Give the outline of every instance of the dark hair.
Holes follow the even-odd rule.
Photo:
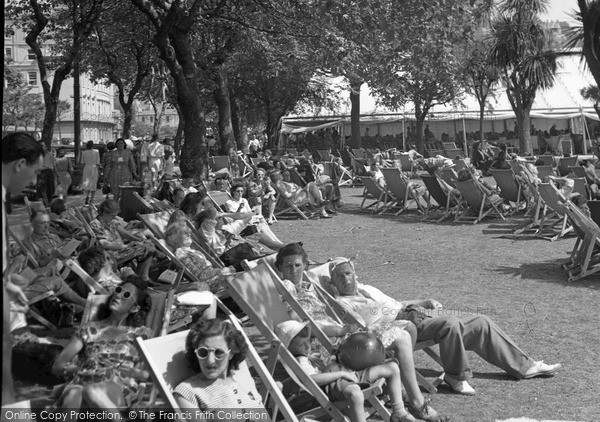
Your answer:
[[[115,148],[116,148],[118,143],[123,141],[124,149],[127,149],[127,145],[124,139],[125,138],[118,138],[115,142]]]
[[[228,321],[217,319],[200,319],[188,334],[186,341],[186,357],[191,366],[196,372],[201,371],[195,351],[201,341],[207,338],[219,336],[223,336],[228,347],[233,355],[230,360],[228,368],[227,375],[231,375],[232,370],[237,370],[241,362],[245,359],[248,349],[244,336]]]
[[[38,215],[48,215],[48,212],[44,209],[33,209],[31,213],[30,220],[31,223]]]
[[[235,183],[233,183],[230,189],[230,193],[233,197],[233,195],[238,188],[243,188],[244,190],[244,194],[246,191],[246,187],[243,183],[237,182]]]
[[[167,227],[173,224],[186,224],[186,215],[181,210],[177,209],[172,212],[172,213],[168,221],[167,226]]]
[[[90,142],[89,140],[86,144],[86,148],[89,149],[93,149],[94,143],[94,142],[90,140]]]
[[[182,192],[185,193],[185,192],[182,188],[178,187],[173,190],[173,195],[172,193],[173,198],[175,197],[178,192]]]
[[[172,202],[172,196],[170,190],[170,186],[168,182],[163,182],[160,187],[156,194],[156,198],[159,200],[166,200],[170,202]]]
[[[169,159],[173,154],[173,151],[169,149],[166,149],[164,153],[164,157],[165,159]]]
[[[203,195],[199,192],[193,192],[187,194],[182,201],[179,207],[179,209],[187,215],[191,215],[192,216],[196,215],[197,211],[197,207],[204,198],[205,195]]]
[[[281,271],[281,267],[283,263],[283,258],[294,255],[301,255],[305,266],[308,266],[308,257],[303,247],[302,242],[297,242],[295,243],[291,243],[286,245],[279,250],[276,257],[275,266],[277,269]]]
[[[55,198],[50,204],[50,211],[55,214],[59,215],[66,210],[66,206],[64,200],[59,198]]]
[[[14,132],[3,137],[2,142],[2,163],[7,164],[24,158],[28,166],[35,164],[38,160],[40,156],[45,156],[45,151],[43,145],[35,140],[35,138],[26,132]]]
[[[109,151],[111,151],[115,149],[116,147],[115,143],[113,142],[108,142],[106,145],[106,149]]]
[[[79,254],[77,259],[82,269],[86,271],[89,275],[93,277],[97,275],[103,267],[106,261],[104,252],[104,248],[97,244],[97,245],[91,247],[86,249]]]
[[[134,327],[139,327],[145,325],[147,316],[151,308],[151,299],[147,291],[148,285],[146,281],[137,275],[129,275],[121,285],[130,284],[137,288],[139,293],[135,299],[140,308],[135,314],[131,314],[126,318],[125,323],[127,326]],[[112,294],[107,301],[99,307],[97,312],[98,320],[102,320],[108,318],[110,314],[109,304],[112,299]]]
[[[114,212],[119,210],[119,206],[117,202],[113,200],[104,200],[98,207],[98,214],[101,215],[105,215],[111,212]]]
[[[471,174],[468,170],[464,169],[461,169],[457,174],[457,180],[460,182],[467,181],[472,179],[472,175]]]

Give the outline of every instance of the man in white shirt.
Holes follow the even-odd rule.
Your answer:
[[[163,168],[163,160],[164,156],[165,146],[160,143],[157,135],[155,134],[153,137],[152,141],[148,146],[148,164],[151,174],[151,185],[153,189],[157,188],[159,180],[159,175]]]
[[[439,344],[441,361],[445,372],[444,380],[457,394],[474,395],[476,391],[467,383],[472,374],[465,350],[472,350],[488,362],[504,370],[518,379],[525,379],[541,376],[552,376],[562,365],[549,365],[539,361],[535,361],[519,348],[511,338],[497,325],[485,315],[473,315],[449,316],[436,311],[442,308],[442,304],[433,299],[399,302],[384,294],[375,287],[358,283],[352,262],[348,261],[330,266],[331,282],[339,294],[337,299],[343,306],[364,318],[369,323],[382,318],[405,319],[412,321],[417,328],[417,341],[425,341],[432,340]]]
[[[11,368],[12,360],[12,344],[10,330],[10,316],[11,310],[25,312],[27,307],[27,300],[23,292],[9,280],[9,274],[4,274],[8,264],[8,246],[6,224],[5,200],[7,191],[12,195],[18,195],[28,186],[35,183],[43,164],[44,148],[29,134],[22,132],[6,135],[2,140],[2,219],[3,241],[3,257],[2,261],[3,271],[3,358],[2,391],[2,405],[13,403],[15,399]]]

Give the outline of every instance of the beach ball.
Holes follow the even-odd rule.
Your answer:
[[[383,363],[385,358],[385,348],[382,342],[377,337],[372,334],[363,332],[358,332],[349,336],[343,341],[338,350],[338,358],[341,363],[348,368],[355,371],[359,371],[369,367]]]

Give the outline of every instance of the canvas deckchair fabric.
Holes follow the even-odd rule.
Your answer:
[[[161,212],[157,212],[145,214],[137,214],[138,219],[145,225],[155,238],[161,239],[164,237],[164,233],[171,215],[171,212],[167,211],[163,211]]]
[[[587,181],[588,180],[584,177],[576,177],[571,179],[574,181],[573,192],[571,193],[575,194],[576,193],[581,195],[588,200],[591,199],[590,190]],[[567,176],[570,178],[572,177]]]
[[[91,246],[95,244],[96,240],[96,234],[89,224],[91,220],[89,222],[82,210],[76,207],[74,208],[75,214],[75,216],[79,219],[83,226],[85,231],[90,237],[90,242],[89,246]]]
[[[24,195],[24,201],[27,212],[30,217],[34,210],[35,211],[42,211],[49,212],[49,208],[45,206],[43,202],[41,201],[30,201],[28,197]]]
[[[298,362],[291,354],[287,348],[282,346],[274,331],[275,326],[279,323],[290,319],[287,309],[281,298],[291,305],[300,318],[310,323],[313,335],[317,336],[322,345],[331,350],[331,344],[328,339],[303,308],[298,306],[289,293],[278,281],[278,277],[271,268],[263,264],[261,264],[251,270],[237,274],[235,278],[229,282],[231,296],[235,301],[249,317],[256,327],[272,346],[267,361],[267,367],[271,372],[275,367],[275,363],[279,360],[294,379],[299,381],[301,386],[315,399],[330,418],[336,421],[347,421],[344,416],[310,377],[303,371]],[[364,395],[370,401],[372,394]],[[316,415],[310,412],[314,418]],[[303,414],[298,417],[307,416]]]
[[[400,162],[400,169],[401,171],[407,173],[411,175],[414,170],[413,162],[410,159],[410,158],[409,154],[405,153],[400,153],[402,154],[395,154],[395,159],[397,156]]]
[[[170,409],[174,411],[179,415],[184,415],[171,391],[180,383],[190,377],[193,372],[185,356],[185,343],[189,331],[180,332],[157,338],[145,340],[138,338],[136,342],[142,358],[151,374],[152,378]],[[297,422],[298,419],[283,396],[272,377],[235,316],[220,302],[218,307],[226,313],[229,320],[234,326],[243,335],[248,346],[248,354],[245,361],[241,363],[238,371],[243,371],[246,378],[252,377],[249,372],[248,363],[254,368],[266,388],[266,394],[262,396],[263,402],[267,404],[267,398],[271,397],[277,408],[283,415],[285,420],[289,422]]]
[[[364,185],[363,195],[363,199],[360,206],[361,211],[367,210],[374,206],[373,212],[378,212],[381,203],[385,209],[389,202],[387,191],[382,188],[376,181],[369,177],[361,177],[361,180]],[[365,203],[369,197],[375,201],[367,205]]]
[[[228,200],[232,199],[231,195],[227,192],[211,190],[207,191],[207,195],[215,205],[217,209],[223,212],[226,212],[226,208],[225,205]]]
[[[530,216],[530,222],[525,226],[514,231],[512,234],[519,235],[532,230],[537,233],[540,226],[541,220],[540,216],[543,209],[544,205],[543,201],[540,196],[536,185],[530,181],[528,177],[523,177],[522,180],[527,186],[527,188],[532,197],[530,200],[531,201],[527,211],[525,214],[525,218]]]
[[[301,176],[295,168],[290,168],[286,170],[289,172],[291,182],[296,184],[301,187],[305,187],[307,184],[306,180]]]
[[[425,214],[425,209],[420,202],[419,197],[415,195],[408,185],[408,183],[404,178],[398,168],[381,168],[381,171],[384,177],[386,184],[385,190],[387,191],[389,196],[394,199],[396,208],[397,206],[401,209],[394,214],[397,215],[408,209],[408,201],[411,200],[415,201],[418,210]]]
[[[154,208],[152,206],[150,202],[149,202],[141,196],[140,196],[138,192],[134,191],[133,192],[133,197],[137,200],[140,205],[140,207],[144,209],[145,213],[149,213],[154,212]]]
[[[209,157],[209,162],[211,169],[213,172],[217,172],[217,171],[225,168],[225,169],[229,168],[229,157],[227,156],[212,156],[214,157]]]
[[[34,268],[39,268],[39,264],[35,258],[33,252],[29,249],[25,243],[26,239],[30,238],[33,230],[30,223],[23,223],[25,224],[8,225],[7,228],[9,236],[13,239],[21,251],[27,258],[32,264]]]
[[[569,167],[574,166],[576,166],[578,159],[577,155],[572,157],[561,157],[558,163],[558,171],[560,176],[563,177],[568,175],[569,173]]]
[[[446,169],[441,169],[439,172],[439,177],[443,180],[450,186],[454,188],[456,188],[456,183],[458,176],[455,170],[451,168],[444,168]]]
[[[511,169],[490,169],[492,175],[497,185],[501,192],[501,195],[504,200],[515,204],[514,212],[518,211],[521,204],[527,202],[521,192],[521,186],[517,181],[513,172]]]
[[[336,177],[336,168],[339,175],[338,186],[353,186],[354,181],[352,176],[348,170],[344,167],[336,163],[332,162],[323,162],[323,173],[328,176],[334,181]]]
[[[466,206],[462,208],[462,212],[458,212],[453,222],[472,222],[476,224],[481,221],[485,217],[494,213],[501,217],[504,221],[504,216],[495,203],[494,204],[484,192],[476,181],[471,179],[463,182],[456,182],[456,187],[460,192]],[[469,209],[471,209],[477,213],[477,216],[469,216]],[[488,205],[487,211],[486,209],[486,205]]]
[[[308,215],[302,211],[302,208],[310,207],[310,201],[307,199],[299,203],[295,203],[290,199],[286,198],[284,194],[275,183],[273,186],[277,192],[277,199],[274,216],[278,217],[285,214],[291,213],[295,213],[303,219],[307,221],[312,213],[311,211]]]
[[[569,175],[573,175],[578,178],[587,178],[587,175],[584,168],[581,166],[570,166],[568,167],[569,173]]]
[[[461,158],[464,154],[464,153],[461,149],[457,148],[447,148],[449,149],[445,149],[446,156],[451,159],[453,160],[460,156]]]
[[[357,159],[352,156],[351,157],[351,165],[352,169],[354,172],[355,176],[366,176],[367,174],[367,170],[364,164],[362,163]]]
[[[543,181],[549,176],[553,176],[557,175],[553,167],[544,165],[545,166],[537,166],[538,176],[539,179]]]
[[[328,150],[317,150],[318,155],[319,153],[320,161],[323,162],[328,162],[332,161],[334,157],[333,156]]]
[[[540,237],[553,241],[555,241],[572,231],[572,227],[568,223],[568,218],[564,208],[563,200],[567,199],[558,192],[553,184],[549,183],[540,183],[537,188],[541,198],[544,203],[544,207],[540,224]],[[547,228],[551,229],[560,224],[560,228],[557,233],[553,236],[548,237],[543,234],[544,228],[544,224],[547,220],[551,221]]]
[[[541,160],[544,166],[546,166],[555,167],[556,165],[555,161],[554,156],[550,155],[540,155],[539,157],[538,155],[538,160]]]
[[[259,158],[250,158],[251,162],[252,165],[255,166],[259,164],[260,163],[265,161],[265,158],[261,157],[257,157]]]
[[[444,209],[444,213],[441,217],[437,216],[429,216],[430,211],[430,207],[427,208],[425,216],[422,221],[435,221],[438,223],[452,215],[452,209],[456,206],[456,202],[452,208],[451,204],[453,201],[452,197],[443,190],[436,176],[432,175],[422,175],[421,177],[431,197],[438,203],[439,207]]]
[[[190,230],[192,239],[195,245],[195,248],[201,251],[207,258],[215,268],[224,268],[225,266],[219,255],[211,246],[206,240],[198,231],[194,226],[192,222],[186,219],[186,223]]]
[[[469,165],[467,163],[466,159],[453,159],[453,162],[455,166],[453,170],[456,172],[457,172],[464,169],[468,169]]]
[[[574,204],[568,200],[564,202],[566,212],[578,236],[576,243],[571,254],[569,265],[562,266],[568,271],[568,281],[575,281],[593,274],[600,272],[600,227],[588,217]]]
[[[94,279],[80,266],[77,260],[73,259],[67,259],[64,263],[66,267],[70,269],[74,273],[85,283],[92,293],[102,294],[106,294],[109,292]]]

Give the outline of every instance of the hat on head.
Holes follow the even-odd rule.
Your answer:
[[[309,323],[309,321],[302,322],[294,320],[290,320],[279,323],[275,328],[275,333],[279,338],[283,346],[288,347],[293,338],[297,336]]]

